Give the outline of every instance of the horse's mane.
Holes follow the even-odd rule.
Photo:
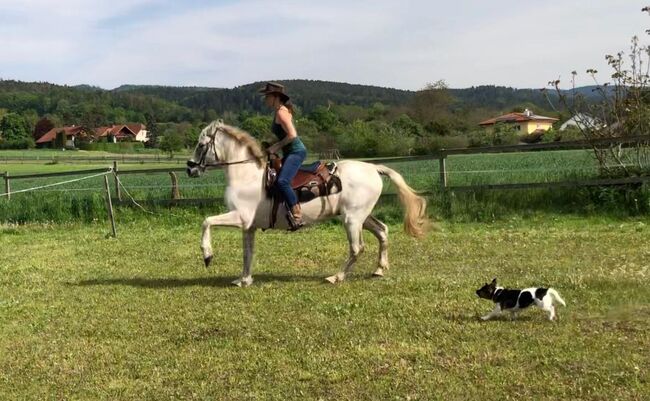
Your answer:
[[[265,162],[266,156],[259,144],[249,133],[239,128],[225,124],[222,121],[218,120],[210,124],[214,127],[214,129],[218,128],[224,133],[242,145],[246,147],[255,158],[259,166],[263,166]]]

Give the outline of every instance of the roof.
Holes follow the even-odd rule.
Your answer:
[[[146,129],[146,127],[144,124],[138,123],[134,123],[136,124],[126,124],[126,125],[132,132],[136,134],[140,132],[141,131]]]
[[[76,136],[81,132],[85,131],[85,128],[81,126],[71,126],[67,127],[57,127],[53,128],[40,137],[35,143],[45,143],[50,142],[56,139],[57,134],[60,132],[65,132],[66,138],[70,136]]]
[[[100,137],[108,135],[109,131],[110,131],[111,127],[103,126],[105,127],[98,127],[94,129],[94,132],[96,137]]]
[[[145,124],[136,123],[132,124],[123,124],[93,128],[94,136],[97,138],[108,136],[110,134],[118,138],[135,137],[137,133],[146,128]],[[36,143],[46,143],[55,140],[58,132],[65,131],[66,137],[78,135],[81,131],[86,132],[87,130],[81,126],[70,126],[66,127],[59,127],[53,128],[47,132],[36,141]]]
[[[122,138],[130,136],[136,137],[136,133],[131,130],[127,125],[115,125],[110,129],[110,133],[116,137],[117,138]]]
[[[559,130],[565,130],[569,126],[573,126],[577,127],[581,129],[590,128],[599,128],[603,126],[597,119],[587,114],[583,113],[578,113],[566,121],[560,126]]]
[[[523,113],[515,113],[517,112],[510,113],[480,122],[479,125],[484,126],[493,125],[497,123],[503,122],[508,123],[515,122],[538,121],[549,122],[551,123],[559,120],[556,118],[548,117],[544,116],[536,115],[528,111]]]

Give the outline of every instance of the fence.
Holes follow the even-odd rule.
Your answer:
[[[650,142],[650,136],[638,136],[623,138],[605,138],[589,142],[579,141],[539,144],[534,144],[488,147],[477,148],[445,149],[433,154],[418,156],[382,158],[366,161],[372,163],[409,162],[427,160],[439,160],[438,186],[422,192],[423,195],[431,195],[434,191],[451,192],[455,191],[498,190],[592,186],[606,186],[638,184],[650,181],[650,177],[645,176],[610,179],[594,179],[546,182],[466,185],[462,186],[449,185],[448,177],[447,158],[453,155],[463,155],[493,153],[502,153],[563,150],[574,149],[590,149],[596,146],[646,144]],[[203,204],[223,201],[219,198],[203,198],[181,199],[178,188],[175,172],[184,172],[186,168],[158,168],[131,170],[119,170],[118,160],[142,162],[142,159],[118,156],[113,162],[115,194],[115,203],[121,205],[127,205],[131,202],[123,199],[122,191],[119,184],[119,176],[133,174],[169,174],[171,178],[170,189],[172,195],[170,199],[142,201],[146,203],[155,203],[164,205]],[[1,174],[4,181],[4,194],[0,194],[10,199],[11,195],[11,181],[32,178],[43,178],[73,175],[94,174],[107,171],[105,168],[51,173],[11,175],[7,172]],[[394,194],[385,194],[385,196],[394,196]],[[185,161],[179,158],[178,162]]]
[[[117,155],[89,156],[82,156],[50,155],[41,156],[33,155],[7,156],[0,156],[0,163],[8,164],[9,163],[21,163],[42,162],[54,164],[59,162],[72,164],[77,163],[91,164],[98,163],[109,163],[113,161],[119,161],[125,163],[152,163],[159,164],[163,163],[168,164],[185,164],[187,157],[186,155],[177,155],[170,157],[166,155],[156,154],[144,154],[136,156],[132,154]]]

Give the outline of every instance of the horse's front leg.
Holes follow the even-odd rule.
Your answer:
[[[251,285],[253,281],[252,274],[252,267],[254,251],[254,245],[255,233],[256,231],[253,227],[249,229],[245,229],[242,231],[243,245],[243,269],[241,277],[238,279],[233,281],[232,284],[240,287],[244,286],[245,287]]]
[[[205,266],[208,267],[212,261],[213,255],[211,240],[211,235],[210,228],[213,226],[220,226],[237,227],[241,228],[243,225],[241,218],[240,213],[236,211],[232,211],[221,215],[207,217],[202,224],[202,232],[201,249],[202,249]]]

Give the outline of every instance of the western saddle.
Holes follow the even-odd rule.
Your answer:
[[[340,179],[337,174],[337,166],[335,162],[325,163],[321,161],[317,161],[311,164],[301,166],[297,174],[293,179],[291,184],[300,204],[316,198],[340,192],[342,188]],[[274,187],[279,172],[282,166],[282,161],[278,155],[272,154],[269,158],[266,169],[265,180],[265,187],[267,192],[267,196],[273,199],[270,221],[270,228],[274,228],[277,218],[277,214],[279,203],[283,201],[282,196]]]

